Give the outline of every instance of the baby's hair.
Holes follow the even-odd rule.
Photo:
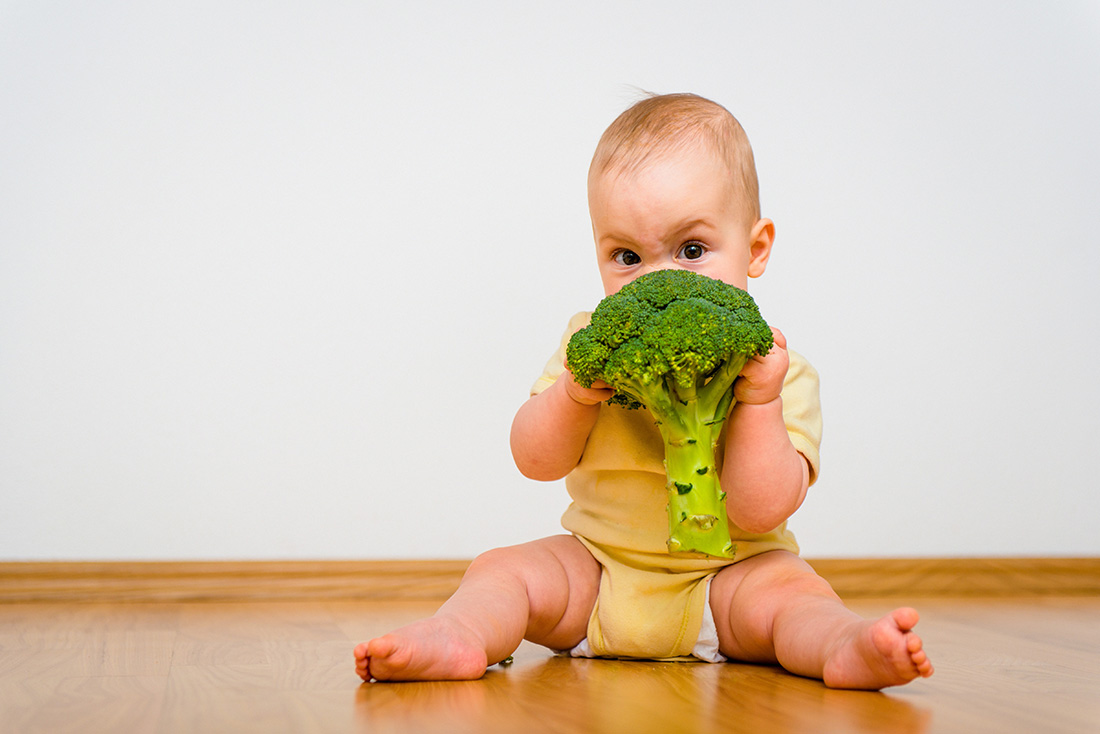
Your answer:
[[[613,169],[620,173],[631,173],[655,158],[702,143],[718,155],[730,172],[735,191],[742,196],[751,225],[760,217],[759,190],[753,154],[747,135],[738,121],[728,110],[719,104],[695,94],[651,95],[624,111],[605,131],[598,144],[590,166],[589,179]]]

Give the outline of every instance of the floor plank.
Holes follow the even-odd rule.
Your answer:
[[[938,669],[933,678],[882,693],[835,691],[769,666],[687,664],[564,659],[534,645],[522,645],[511,666],[492,668],[481,681],[454,683],[361,684],[354,675],[350,649],[358,642],[430,613],[438,602],[398,601],[345,601],[178,604],[0,604],[0,727],[6,732],[384,732],[630,732],[858,732],[925,733],[986,731],[1073,734],[1100,731],[1100,597],[1035,597],[1031,598],[927,598],[914,603],[923,613],[919,629]],[[865,616],[879,616],[898,604],[890,599],[859,599],[850,605]]]

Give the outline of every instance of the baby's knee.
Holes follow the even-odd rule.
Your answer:
[[[799,596],[806,595],[832,597],[837,596],[828,581],[817,573],[806,561],[796,555],[783,552],[777,552],[773,554],[766,554],[760,558],[761,562],[759,580],[766,586],[790,596]]]
[[[485,582],[500,584],[518,584],[522,586],[532,605],[553,607],[563,600],[569,605],[592,608],[601,578],[601,567],[589,550],[574,537],[562,535],[489,550],[477,556],[467,569],[462,583]]]
[[[485,572],[511,572],[523,567],[523,555],[522,546],[506,546],[485,551],[475,557],[466,570],[465,575],[477,574]]]
[[[783,552],[774,552],[743,561],[744,567],[737,569],[738,564],[731,568],[733,602],[750,608],[765,609],[769,606],[760,602],[770,600],[788,600],[811,597],[839,599],[830,584],[813,570],[806,562],[794,555]]]
[[[833,599],[839,598],[828,581],[810,568],[794,572],[777,580],[777,584],[787,596],[795,598],[804,596],[821,597]]]
[[[534,568],[545,572],[547,564],[555,566],[558,554],[553,552],[553,542],[557,538],[548,538],[537,541],[532,541],[516,545],[499,547],[481,553],[473,560],[465,574],[484,572],[508,573],[522,577],[528,575]]]

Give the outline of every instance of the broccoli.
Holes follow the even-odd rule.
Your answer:
[[[773,344],[773,335],[750,295],[741,289],[691,271],[671,269],[646,273],[598,303],[589,325],[574,334],[567,345],[566,361],[577,383],[587,387],[602,379],[617,391],[608,402],[627,408],[646,407],[658,424],[665,446],[665,466],[667,477],[670,552],[700,552],[713,556],[732,558],[735,551],[730,538],[726,508],[715,463],[715,448],[733,399],[733,384],[748,358],[768,353]]]

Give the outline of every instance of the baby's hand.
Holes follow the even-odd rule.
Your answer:
[[[777,399],[780,395],[789,365],[789,360],[785,336],[778,330],[773,327],[774,345],[767,355],[754,357],[747,361],[734,386],[734,396],[738,402],[749,404],[764,404]]]
[[[577,383],[567,364],[566,369],[560,379],[564,384],[565,393],[576,402],[582,405],[597,405],[610,399],[616,393],[606,382],[595,380],[590,387],[586,388]]]

